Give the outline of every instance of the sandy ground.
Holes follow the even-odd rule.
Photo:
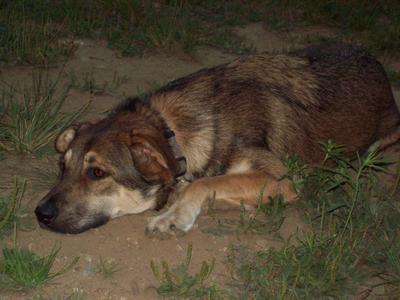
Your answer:
[[[24,292],[8,292],[0,295],[0,299],[28,299],[39,294],[47,299],[61,299],[77,291],[83,291],[89,299],[158,299],[157,293],[149,287],[157,284],[150,267],[150,260],[164,259],[174,265],[184,260],[188,243],[193,245],[193,270],[198,270],[202,261],[216,258],[216,266],[211,281],[223,285],[229,280],[229,274],[226,264],[226,256],[230,245],[240,243],[258,249],[280,246],[280,242],[271,236],[215,236],[201,232],[212,222],[210,215],[205,214],[200,216],[195,229],[185,236],[164,240],[150,238],[144,234],[147,219],[156,213],[148,212],[143,214],[121,217],[110,222],[106,225],[78,235],[62,235],[37,228],[29,232],[19,232],[17,238],[18,245],[26,246],[40,254],[48,254],[54,245],[62,246],[53,270],[79,256],[80,260],[72,271],[36,290]],[[90,119],[96,118],[119,102],[124,96],[136,94],[207,66],[211,66],[231,60],[235,56],[212,49],[198,49],[197,53],[191,57],[181,55],[169,56],[159,54],[132,58],[120,58],[101,41],[84,40],[76,41],[79,46],[74,55],[65,66],[63,80],[68,81],[68,74],[74,72],[78,78],[84,73],[92,73],[97,83],[112,82],[114,74],[124,79],[124,83],[109,94],[91,95],[87,92],[71,91],[66,101],[65,110],[70,111],[77,109],[91,99],[93,103],[83,118]],[[52,172],[57,168],[56,155],[52,154],[40,159],[27,156],[17,157],[10,157],[1,162],[0,185],[5,191],[13,175],[25,176],[28,180],[28,188],[24,202],[33,210],[36,204],[47,191],[46,185],[41,184],[37,174],[39,169]],[[278,34],[265,31],[261,25],[254,24],[244,28],[238,28],[238,32],[257,48],[258,52],[278,52],[302,45],[307,38],[300,39],[301,34],[332,34],[330,30],[310,28],[299,33],[284,33]],[[10,83],[30,81],[32,68],[24,67],[0,68],[0,79]],[[286,219],[279,232],[284,239],[303,226],[298,212],[290,207],[285,213]],[[95,270],[100,258],[115,261],[120,269],[108,279]],[[218,212],[218,217],[238,217],[238,212]],[[1,246],[12,244],[10,239],[0,241]],[[54,75],[61,71],[59,67],[51,70]],[[395,89],[396,98],[400,101],[400,92]]]

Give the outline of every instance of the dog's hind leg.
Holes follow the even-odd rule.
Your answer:
[[[150,232],[171,233],[174,228],[187,232],[192,228],[203,206],[207,199],[214,198],[218,201],[223,201],[239,205],[243,202],[244,206],[248,208],[252,207],[256,207],[258,198],[263,195],[263,201],[268,201],[269,197],[279,194],[282,194],[286,202],[293,202],[298,197],[292,188],[291,182],[287,179],[277,180],[272,176],[261,171],[250,171],[246,173],[222,175],[220,176],[201,178],[188,185],[181,193],[175,203],[164,213],[150,220],[146,231]]]

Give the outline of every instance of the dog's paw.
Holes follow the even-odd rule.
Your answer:
[[[174,237],[180,237],[186,234],[185,233],[185,232],[174,227],[175,226],[170,226],[172,227],[168,230],[161,232],[158,228],[154,228],[150,229],[149,227],[146,227],[145,234],[147,237],[160,239],[161,240],[165,240],[170,239]]]
[[[171,209],[164,213],[151,219],[146,229],[146,232],[148,235],[160,237],[181,235],[187,232],[192,228],[197,216],[198,215],[188,211],[185,212],[181,209],[174,209],[172,206]]]

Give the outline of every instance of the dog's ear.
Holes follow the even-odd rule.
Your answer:
[[[135,167],[146,181],[153,183],[163,183],[168,182],[174,179],[173,174],[170,158],[167,151],[160,142],[155,140],[154,137],[136,134],[132,136],[130,148]]]
[[[64,131],[60,133],[56,139],[55,146],[56,151],[60,153],[65,153],[65,152],[69,147],[74,138],[75,138],[77,129],[76,127],[71,127],[64,130]]]
[[[85,122],[77,124],[65,129],[60,133],[56,139],[55,146],[56,151],[60,153],[65,153],[69,147],[71,143],[75,138],[78,132],[85,129],[94,124],[94,122]]]

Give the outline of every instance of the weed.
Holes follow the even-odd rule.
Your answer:
[[[14,87],[4,88],[2,93],[0,106],[2,106],[3,116],[0,122],[0,148],[8,152],[27,153],[37,153],[45,147],[64,128],[68,126],[79,117],[89,104],[85,105],[79,110],[73,113],[62,113],[61,109],[67,95],[69,88],[65,88],[59,95],[56,91],[58,80],[51,82],[46,75],[42,73],[34,74],[32,76],[32,87],[24,89],[21,93]]]
[[[113,95],[118,88],[123,84],[127,82],[127,76],[119,76],[115,71],[111,82],[105,81],[101,84],[95,81],[93,72],[84,72],[79,78],[72,70],[69,74],[69,79],[70,87],[78,90],[82,92],[89,92],[92,94],[108,94]]]
[[[305,173],[307,167],[296,159],[289,160],[289,176],[297,177],[299,183],[301,200],[298,205],[305,212],[312,227],[310,232],[295,235],[285,243],[282,249],[270,249],[253,253],[242,248],[233,248],[229,256],[229,261],[232,267],[232,281],[238,299],[299,299],[344,298],[352,296],[373,295],[376,288],[384,286],[390,295],[398,294],[400,260],[397,237],[400,229],[400,207],[380,184],[378,174],[385,171],[386,161],[378,157],[377,149],[372,149],[354,163],[342,156],[342,148],[331,141],[322,145],[326,154],[322,167]],[[377,280],[378,284],[370,283]]]
[[[207,286],[205,283],[213,271],[215,260],[213,259],[211,263],[203,262],[200,271],[192,276],[189,272],[189,268],[192,257],[192,245],[189,245],[187,251],[185,262],[171,269],[169,265],[166,261],[162,261],[161,264],[162,272],[154,261],[151,261],[151,268],[154,275],[160,283],[159,287],[155,288],[158,294],[163,297],[171,297],[175,299],[182,298],[191,298],[189,299],[207,297],[210,299],[220,299],[222,294],[215,286]]]
[[[9,197],[0,196],[0,239],[8,235],[12,232],[14,228],[22,230],[29,230],[33,229],[35,225],[33,224],[32,220],[25,207],[21,206],[21,202],[25,192],[26,186],[26,180],[19,180],[16,176],[14,179],[12,195]]]
[[[257,299],[320,299],[326,297],[338,298],[343,295],[354,291],[356,283],[362,278],[361,273],[355,266],[356,256],[351,254],[351,245],[346,242],[335,244],[334,240],[322,238],[317,234],[309,233],[295,245],[287,245],[278,250],[272,249],[261,251],[247,259],[235,263],[240,265],[233,275],[234,283],[240,292],[239,299],[252,298],[250,295]],[[232,252],[229,259],[238,259]]]
[[[303,1],[286,0],[284,1],[270,0],[268,3],[268,10],[265,15],[265,20],[268,25],[273,28],[284,28],[302,25],[325,25],[331,27],[338,28],[345,36],[356,36],[362,40],[365,45],[373,50],[381,51],[384,50],[395,50],[400,48],[400,40],[397,38],[400,33],[400,20],[398,17],[399,3],[391,1],[372,1],[366,2],[361,0],[345,1],[336,0],[330,1],[307,0]]]
[[[288,157],[284,160],[284,163],[288,170],[288,172],[286,176],[291,180],[295,189],[297,193],[300,193],[304,188],[305,182],[307,178],[307,171],[308,165],[302,162],[302,161],[299,156],[295,155],[294,156]]]
[[[97,264],[96,269],[97,273],[101,273],[104,277],[108,278],[112,277],[115,273],[121,270],[121,267],[118,266],[118,263],[111,259],[107,260],[104,260],[101,256],[100,259],[98,263]]]
[[[62,32],[60,26],[54,26],[47,16],[43,15],[35,20],[31,19],[27,12],[31,9],[28,1],[13,1],[13,5],[8,5],[3,2],[0,11],[0,61],[10,64],[31,64],[48,65],[59,60],[62,57],[68,57],[75,50],[72,44],[58,42]]]
[[[245,42],[238,36],[232,32],[232,30],[225,28],[220,28],[211,35],[200,38],[200,43],[205,45],[226,50],[228,52],[237,54],[241,55],[248,54],[252,54],[256,53],[256,49],[253,45],[249,45]]]
[[[398,3],[393,1],[370,1],[366,4],[363,0],[343,1],[319,1],[315,0],[297,1],[290,0],[218,1],[211,0],[203,1],[143,1],[139,0],[101,1],[97,0],[79,1],[62,0],[52,3],[45,0],[19,0],[2,3],[0,11],[0,60],[9,63],[50,63],[74,51],[74,42],[68,43],[77,37],[91,37],[107,39],[109,47],[114,49],[122,55],[137,55],[149,50],[180,51],[192,54],[197,46],[207,45],[224,49],[236,53],[247,53],[255,51],[243,42],[232,30],[232,26],[242,26],[252,22],[264,21],[271,29],[279,29],[301,25],[319,24],[339,28],[345,36],[354,35],[361,36],[366,45],[377,51],[399,49],[400,22],[397,13],[400,7]]]
[[[33,1],[19,0],[4,4],[0,10],[0,17],[3,42],[0,48],[0,59],[8,63],[28,63],[46,61],[56,61],[60,57],[65,56],[65,52],[74,50],[73,43],[64,42],[74,37],[101,37],[107,39],[109,47],[115,49],[122,55],[134,55],[141,54],[146,50],[159,50],[193,52],[195,47],[199,45],[211,45],[224,48],[236,53],[236,47],[240,45],[239,38],[226,26],[242,25],[250,21],[260,21],[259,11],[256,7],[261,1],[251,4],[245,4],[241,1],[234,1],[225,4],[213,1],[190,1],[137,1],[123,0],[114,2],[94,0],[79,2],[66,0],[58,1],[56,5],[44,0]],[[215,28],[226,27],[216,33]]]
[[[0,262],[0,287],[4,289],[31,289],[44,284],[65,273],[71,269],[76,264],[79,259],[79,256],[74,258],[71,263],[65,265],[58,271],[54,273],[50,272],[60,248],[53,247],[49,255],[42,257],[27,249],[21,248],[15,246],[12,248],[3,248],[3,257]]]
[[[394,69],[388,67],[386,68],[385,68],[387,76],[392,85],[396,86],[400,86],[400,72]]]
[[[264,198],[261,192],[258,202],[258,206],[255,211],[247,211],[242,203],[241,203],[239,219],[216,219],[213,214],[213,207],[209,206],[209,212],[216,221],[216,225],[204,229],[203,232],[219,236],[227,234],[234,234],[238,235],[243,234],[268,234],[277,232],[280,228],[284,220],[283,211],[286,205],[284,203],[281,195],[271,198],[270,199],[269,203],[264,203],[260,200]]]

